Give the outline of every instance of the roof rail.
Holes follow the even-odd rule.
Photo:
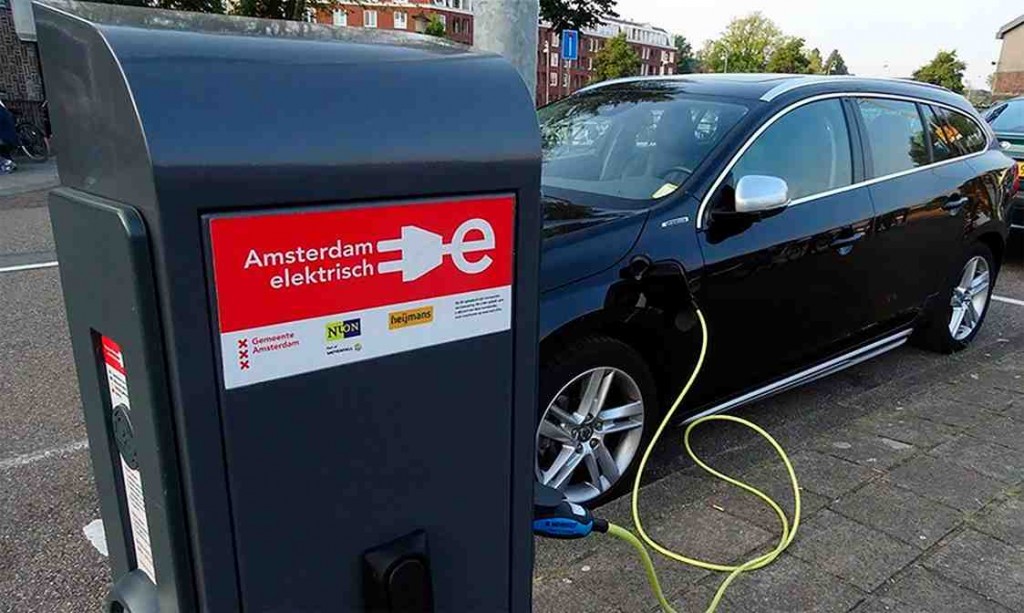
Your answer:
[[[763,94],[760,98],[763,101],[771,101],[785,93],[803,87],[841,81],[875,82],[898,83],[925,87],[953,93],[944,87],[907,78],[885,77],[862,77],[843,75],[827,75],[823,76],[811,76],[803,77],[779,84]]]

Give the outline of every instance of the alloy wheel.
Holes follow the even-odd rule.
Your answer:
[[[628,469],[639,449],[643,434],[644,404],[638,383],[624,371],[610,367],[599,367],[581,373],[564,386],[547,405],[537,431],[535,472],[538,480],[565,493],[566,497],[573,502],[590,501],[614,486]]]
[[[987,260],[981,256],[973,256],[965,265],[957,285],[953,290],[951,301],[952,312],[949,324],[949,331],[954,340],[961,341],[969,337],[975,330],[979,324],[987,306],[989,297],[990,279],[990,268]]]

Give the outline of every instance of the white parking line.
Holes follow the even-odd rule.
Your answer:
[[[996,301],[1019,306],[1024,306],[1024,300],[1017,300],[1019,299],[1005,297],[993,294],[992,299]]]
[[[12,457],[4,460],[0,460],[0,471],[27,465],[56,456],[61,456],[87,448],[88,444],[88,440],[80,440],[69,444],[37,452],[30,453]]]
[[[50,261],[45,262],[17,265],[0,268],[0,273],[13,272],[28,270],[48,268],[58,266],[58,261]]]

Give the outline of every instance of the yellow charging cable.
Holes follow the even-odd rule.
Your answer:
[[[718,589],[707,610],[708,613],[715,611],[728,587],[737,576],[743,572],[764,567],[774,561],[792,542],[799,526],[801,502],[798,481],[790,460],[778,442],[759,426],[741,418],[728,415],[714,415],[702,417],[690,423],[684,433],[684,446],[687,453],[698,466],[715,477],[755,495],[775,511],[782,524],[782,533],[778,544],[773,550],[739,565],[720,564],[690,558],[664,547],[648,535],[644,529],[639,512],[639,494],[641,479],[652,451],[695,381],[703,365],[708,344],[708,332],[706,323],[701,310],[694,308],[702,330],[702,341],[699,356],[694,369],[685,385],[662,421],[643,453],[633,485],[631,499],[632,516],[639,538],[624,528],[609,523],[608,534],[624,540],[638,551],[652,589],[664,613],[675,613],[663,592],[652,561],[644,544],[666,557],[681,563],[703,569],[730,573]],[[715,420],[732,422],[748,427],[768,441],[785,465],[792,488],[794,500],[794,515],[791,526],[788,518],[780,506],[766,494],[750,485],[715,470],[700,459],[691,448],[690,437],[693,429],[701,424]]]

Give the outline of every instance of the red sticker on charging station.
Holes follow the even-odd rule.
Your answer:
[[[507,330],[511,328],[514,224],[514,197],[498,196],[409,204],[214,217],[209,224],[225,386],[229,389],[349,363]]]

